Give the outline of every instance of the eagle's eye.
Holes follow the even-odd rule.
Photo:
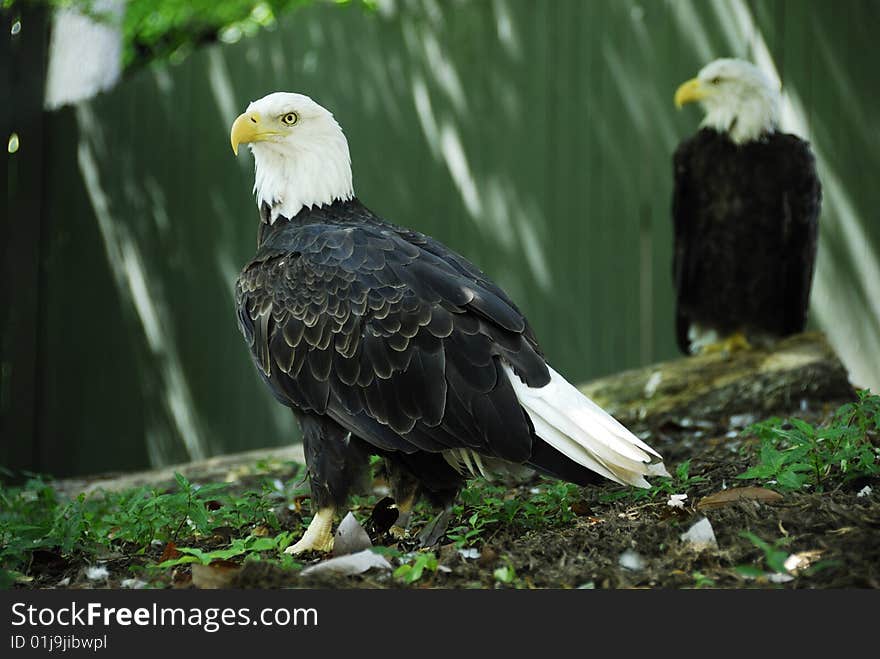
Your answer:
[[[288,126],[292,126],[296,124],[299,118],[296,112],[289,112],[282,116],[281,121]]]
[[[721,83],[722,79],[720,76],[716,76],[709,81],[713,85],[717,85]]]

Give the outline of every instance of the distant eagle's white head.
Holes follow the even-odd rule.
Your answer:
[[[715,60],[704,67],[695,78],[684,83],[677,89],[674,100],[677,108],[689,102],[699,101],[707,113],[701,125],[726,133],[737,144],[756,139],[766,132],[774,132],[779,125],[780,89],[762,71],[752,64],[742,60],[725,58]]]
[[[239,144],[249,144],[255,160],[255,191],[258,207],[265,203],[272,209],[268,218],[271,224],[280,216],[292,218],[304,207],[323,206],[338,200],[348,200],[354,196],[349,151],[347,141],[339,125],[330,112],[305,95],[295,93],[275,92],[251,103],[232,125],[231,140],[233,151],[237,154]]]

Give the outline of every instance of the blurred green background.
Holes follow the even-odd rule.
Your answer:
[[[198,14],[151,17],[149,4],[132,0],[126,17],[122,80],[106,93],[53,111],[42,110],[52,19],[41,4],[5,1],[2,49],[4,135],[17,136],[3,162],[8,194],[3,221],[3,289],[0,465],[66,475],[136,468],[297,441],[298,432],[290,412],[275,402],[258,379],[236,325],[232,295],[234,278],[255,249],[257,223],[251,154],[232,157],[228,126],[250,101],[276,89],[306,93],[334,112],[350,141],[357,195],[387,219],[427,232],[464,254],[502,285],[528,315],[552,364],[575,383],[675,356],[671,275],[671,156],[678,142],[695,131],[702,115],[695,107],[676,112],[671,101],[675,87],[717,56],[748,57],[783,81],[786,128],[812,141],[824,189],[819,261],[811,305],[811,326],[826,330],[859,385],[880,388],[880,226],[878,222],[880,154],[880,78],[877,74],[880,4],[874,1],[774,0],[520,0],[230,3],[220,18]],[[156,13],[180,3],[154,2]]]

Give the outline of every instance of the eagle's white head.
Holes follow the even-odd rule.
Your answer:
[[[684,83],[677,89],[674,100],[677,108],[689,102],[699,101],[707,113],[701,125],[726,133],[737,144],[756,139],[764,133],[774,131],[778,128],[781,96],[779,88],[759,69],[751,63],[742,60],[725,58],[716,60],[706,65],[695,78]]]
[[[237,156],[239,144],[249,144],[255,160],[255,181],[254,190],[259,208],[265,202],[271,209],[269,220],[272,224],[280,215],[291,219],[304,207],[322,206],[338,200],[347,200],[354,197],[350,157],[347,141],[339,125],[330,112],[305,95],[295,93],[275,92],[251,103],[245,112],[236,119],[231,128],[231,145]]]

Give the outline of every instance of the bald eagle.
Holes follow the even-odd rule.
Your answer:
[[[429,236],[382,220],[354,196],[348,143],[332,114],[303,94],[277,92],[251,103],[231,126],[231,143],[236,155],[240,144],[249,144],[255,160],[255,191],[260,218],[257,254],[242,270],[236,289],[238,321],[259,373],[278,401],[292,409],[301,426],[315,516],[301,540],[287,550],[291,553],[332,548],[332,521],[373,454],[385,457],[397,503],[404,520],[419,495],[447,509],[468,477],[533,470],[582,485],[603,478],[647,488],[646,476],[667,474],[658,454],[565,380],[546,363],[530,324],[509,297],[471,262]]]
[[[699,132],[681,143],[674,154],[674,242],[673,271],[677,305],[676,330],[678,346],[685,354],[763,345],[805,329],[816,252],[821,191],[814,158],[807,141],[779,131],[780,91],[756,66],[742,60],[719,59],[705,66],[695,78],[680,85],[673,98],[677,107],[699,101],[706,113]]]

